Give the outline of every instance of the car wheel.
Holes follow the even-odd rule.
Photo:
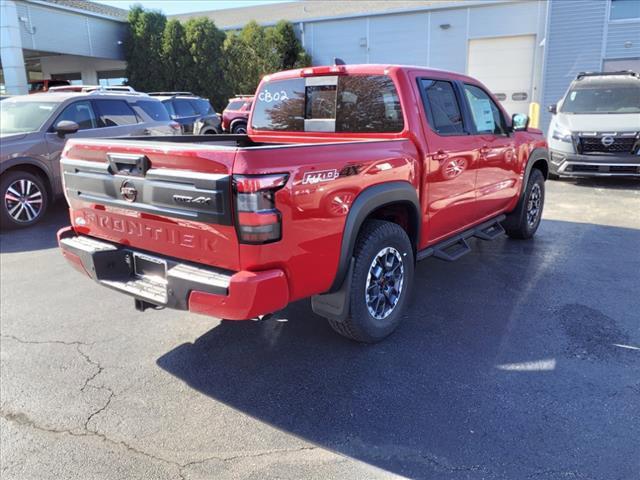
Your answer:
[[[351,286],[349,315],[343,321],[329,320],[331,327],[343,336],[359,342],[372,343],[378,342],[392,333],[400,323],[403,311],[407,303],[414,272],[414,258],[412,245],[406,233],[399,225],[387,221],[371,220],[365,224],[358,237],[354,254],[355,259]]]
[[[509,214],[503,223],[506,232],[511,238],[522,239],[527,239],[533,237],[537,230],[541,221],[544,204],[545,192],[545,180],[541,171],[537,169],[532,169],[524,194],[515,210]]]
[[[244,123],[236,123],[232,128],[232,133],[235,134],[247,134],[247,125]]]
[[[22,171],[13,171],[3,175],[0,185],[0,191],[2,195],[2,204],[0,208],[0,221],[3,228],[23,228],[31,226],[39,222],[46,212],[48,205],[48,197],[47,188],[41,178],[31,173]]]

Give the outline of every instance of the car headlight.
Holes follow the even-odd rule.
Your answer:
[[[558,140],[569,143],[572,143],[572,132],[566,129],[556,129],[554,128],[552,135],[552,139]]]

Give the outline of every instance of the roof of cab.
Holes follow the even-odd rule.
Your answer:
[[[449,78],[466,81],[475,81],[472,77],[455,72],[412,65],[380,64],[356,64],[348,65],[331,65],[307,67],[303,68],[283,71],[272,74],[266,75],[263,80],[267,81],[296,78],[297,77],[314,76],[313,71],[323,72],[318,75],[332,75],[327,69],[336,69],[335,74],[340,74],[353,75],[357,74],[380,75],[386,75],[400,71],[420,71],[427,75],[431,74],[440,76],[445,75]]]

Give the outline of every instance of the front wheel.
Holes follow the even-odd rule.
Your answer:
[[[0,184],[0,191],[2,195],[2,204],[0,208],[0,223],[3,228],[24,228],[32,226],[42,219],[48,207],[47,191],[44,182],[37,176],[31,173],[22,171],[12,171],[4,174]]]
[[[545,192],[545,180],[541,171],[537,169],[533,169],[530,174],[525,191],[515,210],[509,214],[503,223],[506,232],[511,238],[522,239],[527,239],[533,237],[537,230],[541,221],[544,204]]]
[[[399,225],[389,222],[372,219],[365,224],[358,237],[354,254],[355,260],[351,285],[349,314],[344,321],[329,320],[331,327],[343,336],[360,342],[373,343],[380,341],[392,333],[400,323],[403,311],[407,304],[414,273],[414,258],[412,245],[406,233]]]

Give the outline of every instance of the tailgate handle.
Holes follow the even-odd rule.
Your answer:
[[[144,176],[149,168],[150,161],[145,155],[118,153],[108,153],[107,158],[110,165],[111,174],[117,174],[133,176]]]

